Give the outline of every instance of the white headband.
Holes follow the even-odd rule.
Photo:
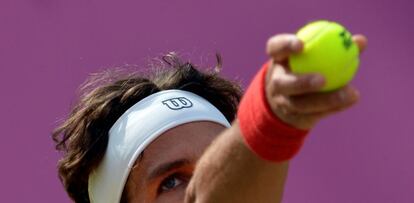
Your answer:
[[[123,114],[115,123],[109,131],[109,138],[106,152],[99,166],[89,176],[88,186],[89,198],[92,203],[117,203],[120,201],[124,187],[131,169],[134,165],[136,159],[149,144],[164,132],[179,125],[195,121],[210,121],[218,123],[226,127],[230,127],[229,123],[224,116],[219,110],[206,100],[199,96],[190,92],[178,90],[166,90],[151,95],[143,99],[134,105]]]

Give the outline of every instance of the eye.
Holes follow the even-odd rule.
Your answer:
[[[180,178],[178,174],[173,174],[164,179],[161,183],[159,187],[158,192],[161,193],[170,191],[183,184],[184,182],[185,181],[181,178]]]

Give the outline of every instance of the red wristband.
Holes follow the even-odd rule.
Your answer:
[[[254,78],[244,95],[240,103],[237,115],[239,121],[239,125],[243,136],[246,143],[249,148],[260,157],[266,160],[277,162],[285,161],[291,159],[299,151],[308,132],[307,130],[301,130],[288,125],[279,119],[272,111],[267,101],[265,90],[265,84],[266,74],[269,65],[266,63]]]

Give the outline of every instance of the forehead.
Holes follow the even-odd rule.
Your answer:
[[[144,151],[144,156],[140,159],[138,164],[140,169],[142,169],[147,173],[151,171],[155,167],[161,163],[164,163],[176,160],[187,159],[192,162],[196,162],[203,152],[218,134],[225,129],[222,125],[206,121],[195,122],[184,124],[169,130],[162,134],[147,147]]]

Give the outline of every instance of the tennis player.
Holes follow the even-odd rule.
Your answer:
[[[309,131],[321,119],[350,107],[358,101],[359,93],[353,86],[346,86],[333,92],[321,93],[319,91],[325,82],[323,77],[317,74],[296,75],[290,72],[286,62],[290,54],[302,52],[303,44],[295,35],[283,34],[269,38],[266,49],[270,59],[257,73],[241,99],[241,90],[237,83],[220,77],[218,71],[210,70],[201,71],[190,63],[181,61],[175,54],[169,54],[162,58],[166,67],[155,67],[150,74],[131,73],[126,75],[115,71],[107,71],[92,78],[83,88],[84,93],[68,117],[52,134],[58,149],[64,153],[58,164],[59,176],[68,195],[74,202],[115,203],[119,202],[138,203],[222,203],[265,203],[281,202],[289,162],[299,151]],[[354,35],[353,39],[362,51],[366,47],[367,41],[363,35]],[[217,69],[222,65],[219,56]]]

